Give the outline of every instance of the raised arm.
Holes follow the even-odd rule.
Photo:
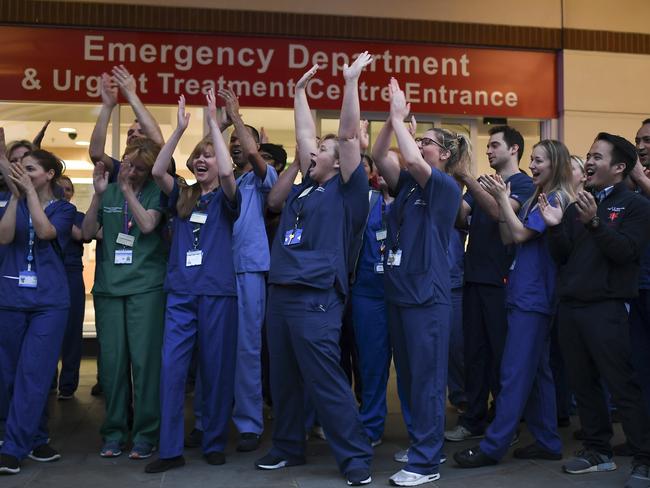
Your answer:
[[[153,209],[145,209],[139,200],[129,181],[129,174],[131,163],[123,163],[123,167],[118,174],[118,183],[128,205],[129,210],[142,234],[148,234],[154,231],[160,222],[162,215],[160,211]]]
[[[11,179],[17,187],[26,197],[27,204],[36,236],[42,240],[52,240],[57,237],[57,233],[56,229],[49,220],[44,211],[37,192],[32,183],[31,179],[21,164],[14,164],[12,167]]]
[[[312,159],[317,152],[316,131],[316,127],[310,111],[306,93],[306,88],[309,82],[318,70],[319,66],[314,64],[310,70],[306,72],[296,84],[294,100],[294,113],[296,140],[299,151],[300,168],[303,175],[307,175],[308,170]]]
[[[34,138],[32,142],[33,143],[35,147],[40,148],[41,146],[42,141],[45,135],[46,131],[48,127],[51,122],[51,120],[47,120],[44,124],[41,129]]]
[[[346,63],[343,68],[343,74],[345,81],[344,94],[340,116],[338,137],[339,141],[339,159],[342,181],[347,182],[360,163],[361,157],[361,152],[359,136],[360,124],[360,109],[358,89],[358,80],[364,68],[372,62],[372,56],[366,51],[358,56],[349,67]]]
[[[234,126],[236,136],[239,140],[244,156],[252,166],[254,172],[262,181],[266,178],[267,164],[261,156],[259,152],[259,146],[244,123],[239,111],[239,103],[236,95],[230,88],[219,90],[218,95],[224,100],[226,113]]]
[[[296,155],[294,158],[294,162],[280,174],[277,181],[271,189],[267,197],[267,208],[275,213],[280,213],[289,194],[300,169],[300,163],[298,159],[298,150],[296,150]]]
[[[372,157],[378,169],[379,174],[382,176],[391,190],[395,190],[399,180],[400,170],[399,163],[397,163],[391,158],[388,155],[389,150],[393,133],[392,125],[390,115],[381,129],[373,145],[372,152]]]
[[[631,178],[641,192],[646,196],[650,196],[650,179],[646,174],[643,166],[638,159],[630,174]]]
[[[406,163],[409,172],[420,186],[424,188],[431,176],[431,166],[424,160],[416,143],[403,121],[408,117],[410,110],[410,104],[406,102],[405,95],[400,88],[396,79],[392,78],[389,85],[390,101],[390,116],[392,126],[397,138],[399,148]]]
[[[122,94],[130,105],[143,132],[146,136],[160,146],[164,145],[164,140],[159,126],[154,118],[141,101],[136,91],[136,83],[134,78],[125,67],[124,64],[113,68],[112,72]]]
[[[221,187],[228,200],[233,201],[236,197],[237,188],[232,166],[233,166],[232,160],[221,131],[217,121],[216,99],[213,91],[210,89],[206,97],[208,109],[207,114],[208,121],[216,159]]]
[[[95,166],[93,173],[93,179],[94,193],[89,207],[84,217],[81,228],[83,240],[89,241],[96,237],[99,227],[97,216],[102,201],[102,197],[108,185],[109,177],[110,173],[105,168],[104,163],[100,161]]]
[[[20,198],[20,192],[15,185],[11,179],[11,164],[8,159],[7,155],[7,151],[4,131],[4,127],[0,127],[0,173],[4,179],[5,183],[11,192],[13,194],[18,198]]]
[[[169,139],[160,150],[152,169],[152,175],[156,183],[163,193],[168,195],[172,192],[174,185],[174,177],[168,173],[168,170],[175,150],[182,136],[189,124],[190,114],[185,112],[185,99],[183,94],[178,99],[177,126]]]
[[[4,132],[4,128],[0,127],[0,170],[7,185],[10,189],[12,194],[4,213],[0,222],[0,245],[10,244],[14,239],[15,235],[16,213],[18,201],[20,197],[20,193],[18,189],[11,179],[11,168],[6,153],[6,148]]]
[[[105,152],[106,135],[112,112],[117,103],[117,86],[113,78],[106,73],[102,73],[101,78],[101,93],[102,105],[94,128],[91,136],[89,148],[89,154],[92,162],[95,164],[102,162],[105,168],[110,174],[113,169],[113,164],[112,160]]]

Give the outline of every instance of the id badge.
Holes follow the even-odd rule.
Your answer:
[[[35,272],[26,270],[24,271],[20,271],[19,274],[18,286],[26,288],[37,288],[37,276]]]
[[[299,195],[298,197],[299,199],[304,197],[306,196],[312,191],[314,187],[312,186],[310,186],[302,191]]]
[[[202,254],[203,256],[202,250],[190,250],[192,251],[187,251],[186,256],[186,267],[200,266],[202,263]]]
[[[208,214],[196,211],[191,214],[189,221],[192,223],[202,224],[201,225],[205,224],[207,220]]]
[[[376,240],[378,241],[382,241],[386,239],[387,237],[387,231],[386,229],[382,229],[378,231],[376,231]]]
[[[120,232],[117,236],[116,243],[127,247],[134,247],[135,237],[128,234]]]
[[[116,250],[115,255],[114,264],[121,265],[128,265],[132,264],[133,255],[133,251],[129,249],[125,250]]]
[[[287,246],[297,244],[301,242],[302,229],[292,229],[285,233],[284,241],[284,245]]]
[[[401,249],[397,249],[396,251],[389,250],[388,256],[387,259],[387,265],[397,267],[401,265],[402,250]]]
[[[379,262],[380,263],[376,263],[374,267],[374,272],[377,274],[384,274],[384,267],[383,263]]]

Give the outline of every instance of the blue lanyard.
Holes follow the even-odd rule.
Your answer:
[[[31,213],[29,216],[29,241],[28,245],[27,266],[27,270],[32,272],[32,264],[34,260],[33,250],[35,242],[35,233],[31,216]]]

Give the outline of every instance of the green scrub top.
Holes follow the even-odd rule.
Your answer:
[[[129,208],[126,218],[128,233],[135,238],[133,248],[126,247],[116,242],[119,233],[125,231],[125,199],[117,183],[111,183],[104,193],[98,215],[98,222],[103,228],[103,237],[97,258],[94,287],[92,291],[93,295],[116,296],[125,296],[158,290],[162,290],[167,266],[167,253],[162,238],[163,219],[155,230],[148,234],[143,234],[138,227]],[[139,201],[145,209],[153,209],[162,213],[160,206],[160,191],[153,180],[149,180],[143,188],[139,196]],[[115,251],[132,249],[132,264],[115,264]]]

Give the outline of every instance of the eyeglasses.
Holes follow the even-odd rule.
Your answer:
[[[427,137],[423,137],[425,138],[415,138],[415,142],[423,147],[425,147],[433,144],[437,145],[441,149],[446,151],[447,149],[446,147],[435,140]]]

